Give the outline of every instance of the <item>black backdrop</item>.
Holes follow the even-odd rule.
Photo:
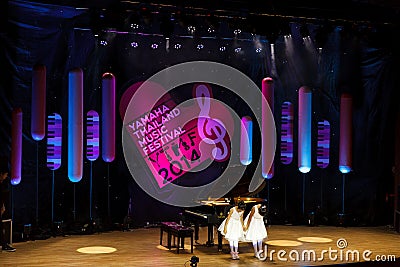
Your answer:
[[[290,100],[296,108],[298,89],[305,84],[313,89],[313,143],[315,144],[317,122],[322,119],[330,120],[332,136],[330,166],[326,169],[319,169],[315,164],[315,152],[311,172],[307,174],[306,193],[306,211],[319,210],[325,217],[324,223],[335,223],[336,214],[341,211],[341,174],[338,169],[339,110],[340,92],[350,92],[354,97],[353,171],[347,175],[346,196],[346,208],[356,224],[385,224],[391,222],[393,204],[387,194],[393,191],[394,131],[399,98],[399,56],[388,36],[374,32],[365,34],[348,32],[346,27],[338,25],[329,32],[328,39],[319,55],[316,49],[307,50],[303,43],[297,23],[291,24],[293,45],[291,50],[286,46],[284,37],[280,36],[275,43],[275,68],[270,56],[271,51],[268,40],[260,38],[259,43],[263,49],[260,54],[255,51],[255,45],[250,34],[241,33],[242,41],[235,41],[228,26],[221,26],[221,35],[226,34],[228,38],[188,38],[184,28],[176,28],[175,36],[171,36],[169,53],[165,49],[165,39],[160,33],[157,21],[140,29],[150,35],[106,33],[95,38],[91,30],[78,28],[80,23],[90,18],[86,11],[67,7],[39,4],[22,1],[9,1],[8,14],[8,27],[1,32],[0,55],[2,74],[0,80],[1,155],[10,156],[11,140],[11,112],[13,107],[21,107],[24,113],[22,182],[13,188],[14,221],[18,224],[35,222],[36,169],[39,165],[39,222],[44,224],[50,221],[51,171],[46,168],[46,144],[44,140],[37,143],[30,136],[31,73],[33,65],[40,63],[47,66],[47,114],[54,112],[60,113],[64,120],[63,139],[66,143],[67,93],[67,75],[69,70],[79,66],[84,70],[85,111],[92,109],[100,111],[101,101],[101,74],[107,71],[113,72],[117,79],[117,105],[125,89],[132,83],[144,80],[163,68],[186,61],[205,60],[221,62],[241,70],[260,86],[263,77],[272,76],[275,80],[275,116],[279,140],[280,134],[280,104]],[[138,226],[163,220],[176,219],[181,209],[163,204],[146,195],[133,181],[124,161],[120,139],[121,119],[117,116],[117,157],[109,166],[100,159],[94,162],[94,216],[102,220],[107,219],[107,168],[110,167],[111,219],[115,222],[121,222],[127,213],[129,201],[132,197],[134,221]],[[280,150],[278,145],[274,177],[270,182],[270,212],[273,222],[301,222],[302,174],[297,170],[296,148],[293,164],[283,166],[279,161]],[[66,152],[64,148],[61,168],[55,172],[56,181],[55,194],[55,219],[69,222],[73,220],[73,184],[67,179]],[[76,186],[76,221],[88,220],[89,198],[88,191],[89,161],[84,162],[84,178]],[[225,100],[240,114],[247,111],[225,90],[220,90],[216,96]],[[315,27],[310,25],[311,36],[315,38]],[[267,192],[265,188],[258,196],[266,197]],[[160,45],[156,50],[149,47],[154,43]],[[200,52],[196,46],[201,43],[205,46]],[[239,54],[233,50],[238,47],[243,48]],[[177,43],[182,45],[182,49],[174,49]],[[226,51],[218,50],[222,45],[226,45]],[[100,44],[100,40],[107,40],[107,45]],[[132,47],[132,42],[136,42],[139,47]],[[36,159],[37,147],[40,155]]]

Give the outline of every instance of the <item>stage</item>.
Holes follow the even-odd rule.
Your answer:
[[[375,261],[377,256],[393,261],[383,266],[400,266],[400,235],[388,227],[354,227],[350,228],[327,226],[317,226],[313,227],[274,225],[268,228],[268,258],[264,261],[260,261],[253,256],[253,250],[250,243],[239,243],[240,260],[231,260],[228,243],[224,240],[223,251],[218,253],[217,246],[207,247],[205,245],[207,234],[206,228],[202,227],[200,231],[200,240],[194,246],[194,253],[190,254],[190,238],[185,238],[185,249],[178,254],[175,248],[169,250],[165,247],[159,245],[160,228],[141,228],[123,232],[117,231],[97,233],[90,235],[81,235],[59,236],[43,240],[21,242],[12,244],[18,250],[14,253],[2,252],[0,256],[0,266],[134,266],[186,266],[191,266],[189,261],[194,254],[199,258],[198,267],[205,266],[313,266],[345,264],[357,261],[357,250],[360,258],[360,262],[364,262],[363,256]],[[364,266],[382,266],[374,262]],[[311,251],[315,252],[315,261],[310,261],[313,255]],[[166,245],[166,234],[162,242]],[[295,259],[299,254],[299,261]],[[301,255],[305,255],[304,261]],[[88,253],[77,252],[84,251]]]

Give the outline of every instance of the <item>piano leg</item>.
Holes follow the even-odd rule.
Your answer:
[[[213,246],[214,244],[214,235],[213,230],[214,232],[214,226],[211,224],[209,224],[208,227],[208,241],[206,242],[206,246]]]
[[[194,229],[194,233],[195,233],[194,237],[196,244],[199,239],[199,223],[197,222],[195,222]]]
[[[218,231],[218,251],[222,251],[222,238],[223,238],[222,234]]]

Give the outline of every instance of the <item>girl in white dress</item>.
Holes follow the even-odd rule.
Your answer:
[[[266,204],[258,204],[253,206],[251,211],[246,218],[244,222],[245,228],[246,229],[245,236],[246,240],[251,241],[253,245],[254,251],[254,257],[260,258],[263,251],[262,248],[262,243],[264,238],[267,238],[267,231],[264,222],[264,217],[266,213]]]
[[[225,238],[229,241],[232,259],[239,259],[238,244],[239,241],[244,241],[244,230],[243,215],[245,208],[245,204],[243,201],[239,201],[236,207],[231,208],[227,217],[221,224],[218,229]]]

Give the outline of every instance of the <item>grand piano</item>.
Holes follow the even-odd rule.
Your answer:
[[[201,206],[194,208],[190,208],[184,209],[183,214],[184,220],[186,224],[194,224],[194,238],[197,243],[199,239],[199,226],[207,226],[207,237],[206,246],[214,246],[214,227],[218,228],[219,226],[226,217],[230,209],[235,204],[232,204],[232,198],[220,198],[213,200],[207,200],[201,201]],[[238,201],[243,200],[247,205],[246,210],[251,208],[254,205],[266,201],[262,198],[244,197],[233,197],[233,203],[238,203]],[[218,250],[222,252],[222,236],[220,232],[218,232]]]

